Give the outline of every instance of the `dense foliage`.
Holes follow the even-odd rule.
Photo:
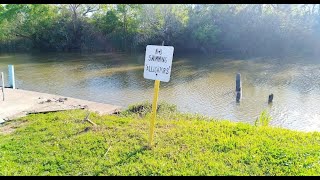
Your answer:
[[[0,6],[0,51],[25,51],[29,50],[52,51],[80,51],[84,52],[101,51],[107,52],[120,51],[134,52],[143,50],[147,44],[161,44],[164,40],[166,45],[173,45],[176,52],[199,52],[207,54],[214,54],[218,53],[228,55],[255,56],[278,56],[291,54],[308,55],[317,55],[320,44],[320,4],[307,5],[303,4],[290,5],[286,4],[253,4],[249,5],[243,4],[202,4],[198,5],[186,4],[119,4],[115,5],[101,4],[48,4],[9,4]]]

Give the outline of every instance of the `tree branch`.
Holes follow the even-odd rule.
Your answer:
[[[86,11],[82,14],[82,16],[86,16],[87,13],[92,12],[98,11],[100,8],[100,6],[97,7],[99,8],[94,9],[96,8],[92,7],[88,6]]]
[[[17,36],[18,36],[30,39],[31,41],[32,39],[30,36],[24,35],[18,32],[14,31],[12,32]]]

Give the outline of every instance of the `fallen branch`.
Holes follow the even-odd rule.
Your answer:
[[[30,111],[26,113],[27,115],[32,114],[38,114],[42,113],[42,114],[55,112],[66,111],[80,109],[84,109],[81,107],[57,107],[59,108],[55,107],[50,107],[49,106],[36,110]],[[49,110],[46,110],[47,109]]]
[[[27,115],[34,114],[41,114],[42,113],[43,114],[55,112],[66,111],[71,110],[69,109],[60,109],[56,110],[52,110],[40,111],[31,111],[26,113]]]
[[[104,153],[103,158],[106,156],[109,151],[111,147],[111,145],[107,150],[105,154]]]
[[[84,121],[88,121],[90,123],[95,126],[96,126],[98,125],[93,122],[88,118],[90,114],[90,113],[89,111],[87,115],[84,119]]]

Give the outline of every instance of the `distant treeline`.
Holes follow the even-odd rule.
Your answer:
[[[248,57],[253,56],[311,55],[320,55],[320,4],[297,4],[293,5],[279,4],[253,4],[249,5],[241,4],[202,4],[198,5],[188,4],[168,4],[164,5],[158,4],[119,4],[115,5],[101,4],[55,4],[9,4],[0,6],[0,52],[32,51],[36,50],[44,52],[51,51],[70,51],[93,52],[97,51],[110,52],[143,52],[147,44],[161,44],[164,40],[166,45],[171,45],[175,47],[175,52],[180,52],[212,54],[239,55]]]

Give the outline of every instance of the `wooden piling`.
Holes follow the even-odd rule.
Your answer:
[[[3,102],[5,100],[4,89],[5,88],[4,83],[4,74],[2,71],[0,75],[1,75],[2,89]]]
[[[271,93],[268,98],[268,104],[272,103],[273,100],[273,96],[275,96]]]
[[[240,102],[240,101],[242,94],[242,88],[241,75],[242,74],[238,73],[236,75],[236,102]]]
[[[242,74],[238,73],[236,75],[236,90],[237,92],[241,91],[241,75]]]
[[[241,92],[237,92],[236,95],[236,102],[238,102],[239,104],[241,97]]]

